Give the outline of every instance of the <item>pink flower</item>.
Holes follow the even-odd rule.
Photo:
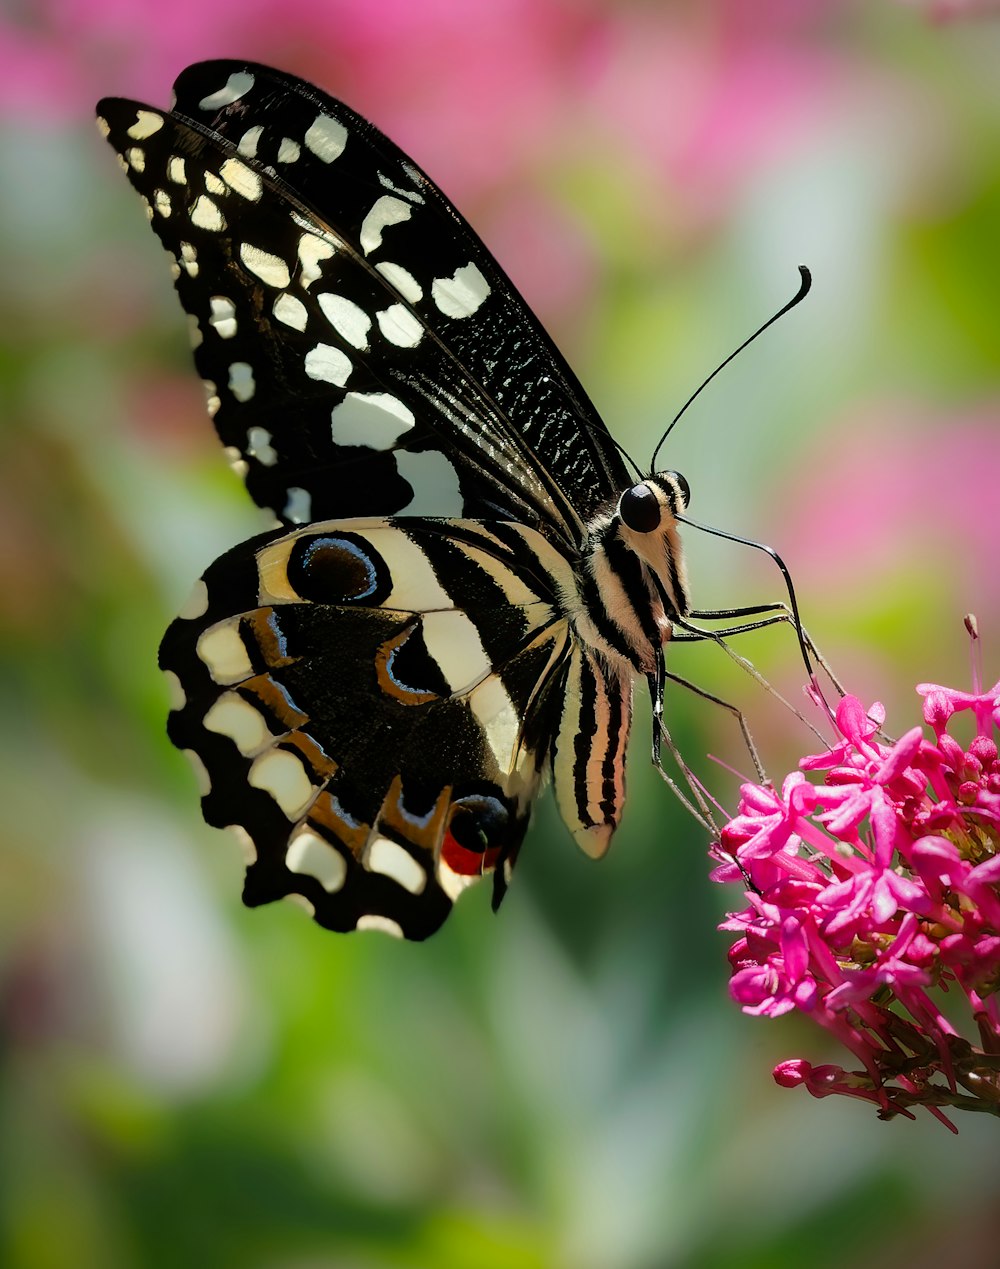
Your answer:
[[[781,789],[745,784],[737,814],[724,828],[711,854],[719,862],[712,879],[743,882],[748,906],[720,926],[739,935],[730,952],[732,996],[748,1014],[773,1017],[798,1009],[837,1037],[860,1064],[858,1071],[791,1058],[774,1069],[774,1079],[785,1088],[802,1084],[815,1096],[846,1095],[874,1102],[885,1119],[922,1105],[952,1128],[940,1107],[1000,1113],[1000,710],[1000,681],[986,691],[961,692],[934,684],[918,684],[933,742],[916,726],[894,743],[880,734],[885,711],[877,703],[867,712],[855,697],[844,697],[835,714],[840,737],[826,753],[802,758],[801,770],[826,773],[822,786],[797,773],[787,777]],[[947,730],[956,716],[970,714],[976,735],[965,749]]]

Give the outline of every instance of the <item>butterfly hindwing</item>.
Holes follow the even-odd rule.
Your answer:
[[[236,828],[253,853],[244,896],[251,905],[295,893],[307,901],[320,923],[339,931],[380,924],[419,940],[437,929],[458,893],[479,876],[498,870],[497,899],[516,855],[552,743],[571,650],[568,628],[554,606],[565,563],[536,533],[518,526],[410,520],[337,521],[263,535],[226,554],[210,567],[182,615],[170,627],[161,646],[161,666],[172,675],[177,698],[169,723],[170,738],[202,768],[204,815],[211,825]]]

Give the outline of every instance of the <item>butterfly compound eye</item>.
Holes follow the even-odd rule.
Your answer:
[[[660,504],[653,490],[645,483],[640,483],[625,491],[619,500],[618,513],[623,523],[630,529],[637,532],[646,533],[652,532],[660,526],[661,510]]]
[[[682,506],[675,509],[677,513],[684,511],[690,505],[691,493],[687,479],[680,473],[676,471],[671,471],[665,474],[672,482],[681,496]]]

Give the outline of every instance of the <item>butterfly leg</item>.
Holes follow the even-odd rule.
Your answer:
[[[718,836],[718,831],[700,782],[683,758],[663,720],[663,698],[665,681],[677,677],[668,673],[661,653],[657,660],[656,670],[646,676],[652,704],[653,725],[652,730],[652,762],[655,769],[687,811],[711,833]],[[662,760],[662,749],[665,744],[691,794],[690,798],[664,768]]]
[[[694,641],[698,638],[735,635],[779,624],[788,624],[793,627],[811,656],[823,670],[841,697],[845,695],[846,691],[829,662],[805,628],[799,624],[796,614],[784,600],[766,604],[725,609],[703,610],[694,610],[687,615],[695,620],[718,621],[750,617],[763,616],[764,620],[747,622],[712,633],[674,635],[674,641]]]
[[[846,696],[846,690],[830,664],[801,623],[796,610],[780,601],[770,604],[718,610],[701,610],[688,615],[705,620],[729,620],[743,616],[753,616],[759,619],[713,631],[700,628],[683,619],[675,619],[675,629],[672,635],[672,642],[693,642],[708,639],[719,643],[725,652],[772,694],[778,695],[747,659],[737,654],[725,641],[727,637],[783,623],[791,625],[795,631],[813,698],[823,709],[830,720],[834,719],[834,711],[823,692],[813,661],[822,669],[840,698]],[[788,707],[802,719],[800,712],[789,705]],[[815,734],[820,735],[811,724],[806,723]]]
[[[666,678],[698,696],[728,711],[735,719],[740,729],[746,746],[760,783],[765,784],[769,782],[754,741],[745,715],[737,706],[696,685],[681,676],[671,672],[666,672]]]

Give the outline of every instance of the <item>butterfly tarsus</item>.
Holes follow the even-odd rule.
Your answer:
[[[760,757],[745,715],[736,705],[702,688],[681,676],[667,671],[666,678],[705,700],[726,710],[736,719],[760,784],[768,784],[769,780]]]
[[[706,533],[762,552],[769,556],[781,573],[788,598],[787,608],[796,634],[803,663],[810,680],[815,679],[815,670],[810,660],[790,571],[777,551],[765,544],[710,526],[695,522],[685,515],[677,517],[679,522]],[[742,615],[740,610],[732,610],[732,616]],[[752,615],[752,609],[745,615]]]
[[[774,694],[780,696],[745,659],[738,656],[723,641],[730,636],[746,633],[786,622],[795,629],[797,637],[823,672],[841,700],[848,692],[823,653],[798,618],[798,614],[781,600],[769,604],[717,610],[694,610],[687,616],[701,620],[728,620],[735,617],[771,614],[762,620],[750,622],[715,631],[707,631],[688,625],[672,636],[672,643],[690,643],[712,640],[720,643],[730,655]],[[830,720],[834,720],[834,711],[824,695],[815,670],[810,669],[809,686],[816,703],[820,705]],[[783,701],[819,738],[824,739],[816,728],[802,717],[801,713],[787,702]]]
[[[801,622],[797,611],[784,601],[775,601],[771,603],[724,609],[693,610],[686,615],[691,619],[713,621],[769,614],[767,619],[730,628],[714,633],[722,637],[744,633],[782,623],[791,625],[811,656],[827,676],[841,699],[847,692],[827,659]],[[696,636],[676,636],[674,641],[694,641]]]

